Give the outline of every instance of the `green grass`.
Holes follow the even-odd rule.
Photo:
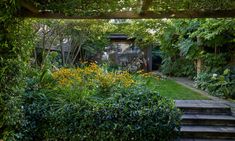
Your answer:
[[[179,84],[173,80],[169,80],[167,79],[165,80],[152,80],[151,84],[154,88],[154,89],[160,93],[160,95],[177,100],[208,100],[209,98],[188,88],[184,86]]]

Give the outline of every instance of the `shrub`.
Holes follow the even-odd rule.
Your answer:
[[[195,76],[196,72],[195,66],[192,60],[188,60],[183,58],[178,58],[175,60],[170,59],[172,58],[164,58],[163,63],[161,67],[161,72],[164,74],[172,76],[182,76],[191,77],[191,78]]]
[[[23,98],[24,100],[24,107],[25,119],[22,125],[22,129],[20,133],[22,134],[22,140],[109,140],[158,140],[162,141],[172,139],[177,136],[180,122],[180,112],[175,106],[173,101],[165,98],[142,84],[147,82],[142,82],[144,78],[149,76],[141,74],[139,78],[135,77],[126,72],[105,72],[96,65],[94,63],[93,66],[88,66],[83,68],[73,69],[62,69],[53,73],[52,78],[55,80],[47,79],[52,77],[51,76],[42,74],[43,81],[39,79],[35,79],[37,83],[31,80],[26,93]],[[52,86],[55,82],[57,85]],[[111,85],[107,83],[112,82]],[[104,91],[103,89],[109,89]]]
[[[223,74],[219,75],[220,74],[215,74],[201,73],[196,77],[195,82],[195,83],[197,87],[207,91],[209,92],[209,94],[220,97],[229,98],[235,98],[235,93],[234,89],[235,85],[235,81],[232,77],[231,79],[231,74],[232,74],[229,69],[225,69],[227,70],[224,70]]]
[[[204,73],[206,72],[202,72],[198,74],[196,78],[195,76],[195,85],[196,87],[206,91],[208,91],[207,87],[208,87],[210,79],[211,79],[212,75],[213,74]]]
[[[222,73],[225,67],[228,63],[226,59],[227,58],[229,58],[229,55],[225,53],[216,54],[212,53],[207,53],[205,54],[204,54],[202,58],[203,58],[203,70],[204,72],[217,73]]]
[[[54,91],[42,90],[35,92],[29,93],[25,95],[25,113],[27,121],[22,131],[25,131],[23,140],[159,140],[161,141],[173,139],[176,135],[175,129],[179,129],[180,113],[176,108],[173,101],[167,99],[154,92],[149,91],[144,88],[139,86],[140,87],[132,87],[127,90],[116,92],[111,97],[98,99],[95,97],[88,97],[85,99],[80,99],[80,97],[71,93],[66,94]]]

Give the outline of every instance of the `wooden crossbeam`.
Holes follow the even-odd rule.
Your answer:
[[[78,15],[68,16],[61,13],[55,13],[45,12],[35,13],[24,11],[26,12],[20,12],[18,16],[22,17],[37,18],[41,18],[60,19],[152,19],[171,18],[224,18],[235,17],[235,9],[233,10],[221,10],[201,11],[188,11],[162,12],[158,12],[158,13],[150,11],[146,11],[143,13],[137,13],[128,11],[126,12],[117,12],[101,14],[93,16],[76,16]]]

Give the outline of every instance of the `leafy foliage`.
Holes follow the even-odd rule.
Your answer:
[[[189,37],[190,33],[194,31],[198,26],[198,22],[196,21],[192,21],[192,22],[185,20],[186,21],[180,20],[176,21],[165,21],[168,23],[165,27],[161,33],[158,38],[160,39],[160,47],[163,53],[162,58],[163,56],[163,59],[162,72],[169,75],[182,76],[188,76],[193,77],[196,73],[196,68],[194,63],[193,62],[197,59],[198,55],[198,47],[194,40],[190,38]]]
[[[195,76],[196,64],[197,60],[201,59],[203,63],[201,71],[212,72],[222,72],[228,62],[231,58],[231,52],[235,52],[233,47],[234,43],[234,27],[230,25],[234,25],[234,20],[230,19],[222,20],[224,19],[206,19],[204,20],[170,20],[166,21],[166,25],[164,26],[162,34],[159,35],[161,50],[164,52],[163,57],[165,64],[163,64],[163,73],[175,75],[180,76],[180,75],[187,76]],[[187,71],[174,71],[177,66],[181,66]],[[191,64],[183,64],[186,62],[191,62]],[[175,74],[178,72],[182,72],[182,74]],[[191,69],[185,69],[189,66]],[[175,66],[172,69],[171,66]],[[193,71],[195,73],[189,73]]]
[[[0,110],[0,138],[4,140],[17,140],[20,136],[20,134],[16,134],[20,127],[23,119],[22,105],[22,101],[21,97],[24,91],[25,84],[24,80],[30,55],[30,51],[33,44],[32,36],[33,36],[30,22],[25,22],[13,16],[17,10],[19,6],[16,0],[12,0],[10,1],[1,1],[0,4],[1,11],[0,14],[0,71]]]
[[[208,1],[200,0],[190,0],[180,1],[180,2],[176,0],[155,0],[151,1],[135,0],[121,0],[111,1],[107,2],[106,0],[101,0],[97,1],[93,0],[88,1],[84,0],[63,0],[65,1],[47,0],[43,1],[37,0],[30,0],[30,2],[36,6],[39,10],[44,11],[49,11],[53,13],[63,13],[66,15],[92,16],[101,15],[104,13],[110,12],[123,11],[132,11],[138,13],[142,11],[141,7],[143,6],[144,8],[144,3],[151,3],[148,9],[146,9],[156,13],[166,11],[175,11],[190,10],[188,11],[195,10],[209,10],[234,9],[234,1],[232,0],[217,1],[213,0],[206,0]]]
[[[177,135],[175,129],[179,130],[180,113],[176,108],[173,101],[167,99],[161,96],[157,93],[140,84],[136,84],[126,88],[118,86],[116,82],[116,89],[105,94],[100,91],[100,93],[91,93],[86,95],[84,90],[76,91],[75,93],[74,89],[69,89],[65,91],[65,87],[45,89],[45,87],[41,89],[35,89],[35,87],[31,87],[24,96],[24,108],[26,119],[22,128],[21,132],[23,136],[22,140],[101,140],[160,140],[162,141],[172,139]],[[93,79],[99,74],[94,74]],[[93,86],[97,82],[93,81]],[[77,85],[79,88],[85,87]],[[73,85],[76,85],[75,80]],[[90,89],[94,89],[91,86]]]
[[[31,23],[18,18],[15,15],[23,10],[19,0],[1,0],[0,5],[0,87],[0,139],[7,140],[41,140],[45,139],[52,140],[66,140],[70,139],[75,140],[86,140],[89,136],[94,140],[98,140],[105,139],[110,140],[114,139],[133,140],[148,140],[152,139],[167,140],[174,135],[174,129],[179,127],[179,113],[175,108],[173,102],[166,99],[151,91],[149,91],[139,85],[136,85],[125,88],[123,81],[117,81],[118,87],[110,86],[107,82],[103,83],[101,80],[106,79],[103,74],[99,81],[94,80],[92,87],[88,85],[81,91],[78,89],[71,89],[67,87],[52,87],[56,82],[50,74],[50,70],[44,69],[40,78],[34,75],[39,83],[29,79],[32,84],[23,96],[25,85],[25,76],[29,62],[29,54],[34,43],[33,38],[34,35],[31,28]],[[168,67],[172,66],[171,61],[179,63],[175,60],[185,58],[185,64],[199,58],[203,58],[206,65],[205,70],[213,72],[222,71],[223,66],[218,71],[211,67],[214,63],[218,66],[224,65],[232,53],[232,51],[227,55],[218,55],[232,49],[234,44],[234,19],[223,20],[219,19],[214,20],[208,19],[204,20],[194,20],[190,22],[185,20],[165,22],[160,23],[152,21],[146,24],[139,21],[135,22],[131,28],[126,25],[125,31],[131,35],[136,36],[140,45],[145,47],[150,45],[159,37],[161,45],[169,64]],[[133,11],[140,12],[141,2],[136,0],[100,1],[66,0],[62,1],[48,0],[44,1],[34,0],[29,0],[42,12],[48,11],[56,13],[62,13],[66,15],[95,16],[106,12],[125,11]],[[78,35],[72,39],[81,47],[85,50],[96,51],[93,46],[100,47],[104,45],[106,41],[104,33],[109,29],[108,25],[95,21],[86,22],[82,21],[77,25],[72,24],[73,28],[69,28],[61,31],[66,23],[57,23],[55,35],[53,38],[70,34]],[[163,1],[153,0],[154,4],[150,7],[154,12],[165,11],[169,11],[169,9],[177,9],[181,10],[190,9],[234,9],[234,1],[230,0],[221,1],[183,1],[181,4],[176,1]],[[222,76],[214,79],[209,85],[211,90],[227,96],[233,96],[230,92],[234,86],[234,82],[226,77],[226,73]],[[192,75],[188,68],[195,68],[188,65],[175,65],[174,63],[175,68],[185,66],[189,67],[174,72],[183,72],[183,75]],[[160,36],[152,36],[151,29],[156,29],[157,33],[162,33]],[[102,92],[106,92],[105,98],[101,96]],[[53,22],[48,22],[46,26],[51,26]],[[105,87],[109,90],[102,91]],[[127,32],[129,28],[132,32]],[[91,132],[94,128],[96,132]],[[89,22],[94,24],[87,25]],[[94,86],[101,87],[98,89]],[[212,57],[210,53],[214,53]],[[84,96],[80,94],[84,94],[88,94]],[[101,36],[98,35],[102,32]]]
[[[46,67],[47,59],[51,56],[51,52],[56,51],[61,52],[58,55],[58,63],[57,67],[60,66],[71,66],[78,65],[77,61],[89,61],[95,58],[104,48],[104,47],[108,45],[108,41],[107,36],[115,27],[110,24],[105,20],[82,20],[78,21],[70,20],[38,20],[35,24],[36,29],[39,29],[37,33],[38,35],[38,46],[36,49],[37,54],[34,58],[37,64],[43,68],[49,68],[51,67]],[[53,61],[48,63],[53,64]]]
[[[171,10],[176,11],[180,9],[181,10],[192,10],[205,9],[209,10],[214,9],[225,9],[229,7],[234,7],[234,2],[229,0],[226,0],[222,2],[220,1],[209,0],[207,1],[200,0],[196,1],[195,0],[179,1],[181,2],[177,1],[165,0],[164,1],[158,0],[153,0],[153,4],[150,6],[156,11],[166,10]]]
[[[234,41],[235,37],[234,32],[235,30],[233,25],[235,24],[234,19],[197,19],[195,20],[167,20],[165,26],[163,26],[163,32],[159,35],[161,49],[164,53],[163,54],[163,64],[161,68],[163,73],[173,76],[188,76],[192,78],[195,77],[195,82],[198,87],[208,91],[214,95],[225,97],[233,97],[233,93],[234,93],[231,89],[233,84],[232,80],[227,79],[228,76],[220,76],[221,79],[217,79],[211,80],[212,74],[214,73],[218,74],[222,74],[225,69],[231,67],[227,64],[232,61],[233,55],[235,51],[234,48]],[[201,74],[197,74],[196,71],[197,64],[200,60],[201,64],[200,68]]]
[[[23,9],[19,0],[0,0],[0,7],[0,107],[0,139],[7,140],[89,140],[112,140],[116,139],[121,140],[168,140],[174,137],[174,129],[179,127],[180,115],[173,102],[162,97],[152,91],[147,90],[140,85],[129,85],[129,82],[125,83],[129,75],[123,75],[113,74],[106,78],[104,73],[97,79],[91,79],[92,75],[82,75],[82,80],[89,80],[87,85],[79,85],[78,89],[74,89],[77,87],[53,87],[57,81],[51,77],[50,70],[44,69],[41,76],[37,74],[33,77],[40,82],[35,82],[31,79],[28,80],[32,85],[28,87],[26,92],[23,96],[25,85],[25,76],[28,69],[29,60],[31,49],[34,43],[33,38],[34,35],[31,28],[31,22],[20,19],[15,16]],[[166,23],[168,27],[158,32],[165,32],[161,41],[162,49],[167,53],[166,58],[171,57],[168,62],[177,60],[182,56],[187,60],[185,64],[191,61],[198,57],[207,60],[205,70],[217,72],[222,70],[222,66],[219,71],[209,67],[215,63],[218,66],[225,64],[226,58],[222,55],[217,55],[221,52],[226,52],[223,48],[231,49],[234,42],[234,20],[207,20],[181,21],[173,23]],[[68,15],[93,16],[108,12],[123,11],[131,11],[140,12],[141,2],[137,0],[101,1],[67,0],[62,1],[50,0],[43,1],[35,0],[30,0],[41,12],[50,11],[56,13],[61,13]],[[77,25],[72,24],[72,28],[65,29],[63,28],[66,23],[57,23],[56,26],[55,34],[50,42],[52,44],[55,37],[68,35],[67,33],[75,35],[73,38],[76,44],[85,50],[96,51],[93,46],[101,48],[105,43],[105,33],[109,27],[101,22],[92,21],[86,22],[82,21]],[[161,11],[193,9],[234,9],[234,1],[230,0],[220,1],[184,1],[180,3],[177,1],[161,1],[155,0],[150,8],[155,12]],[[130,35],[135,36],[143,47],[149,46],[156,38],[150,33],[151,29],[156,29],[159,25],[152,21],[147,24],[137,21],[129,29],[127,25],[125,30],[131,29]],[[234,82],[227,78],[227,73],[217,78],[213,78],[209,85],[209,89],[227,97],[234,94],[229,92],[234,89]],[[107,81],[115,79],[112,76],[119,77],[111,86]],[[210,57],[211,49],[214,49],[215,57]],[[201,52],[201,45],[206,46],[205,52]],[[182,75],[191,75],[188,70],[184,68],[187,72]],[[47,22],[48,27],[56,22]],[[47,57],[48,52],[41,55]],[[105,98],[101,95],[106,92]],[[176,69],[180,65],[175,65]],[[176,72],[183,71],[178,69]],[[209,60],[207,58],[214,58]],[[101,36],[98,35],[102,32]]]
[[[120,1],[122,0],[114,1],[110,1],[108,2],[104,0],[95,1],[95,0],[86,1],[84,0],[66,0],[62,2],[60,2],[53,0],[47,0],[43,2],[39,0],[31,0],[32,3],[38,7],[38,9],[42,10],[42,11],[46,10],[60,13],[64,13],[66,15],[74,15],[76,14],[81,16],[86,15],[86,16],[93,15],[98,15],[107,12],[113,12],[121,10],[129,11],[131,7],[134,11],[136,8],[134,7],[136,4],[137,0],[130,0]]]
[[[161,66],[161,71],[165,74],[169,75],[170,76],[188,76],[190,77],[195,76],[196,73],[194,64],[191,61],[183,59],[184,58],[176,59],[175,61],[170,58],[166,58],[163,60],[163,64]]]
[[[235,98],[235,95],[234,86],[235,88],[234,72],[231,72],[231,70],[227,69],[225,70],[224,70],[223,74],[219,75],[218,74],[214,74],[200,73],[196,78],[195,83],[197,87],[207,91],[211,94],[215,96],[227,98]]]

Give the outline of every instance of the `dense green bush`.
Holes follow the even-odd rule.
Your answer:
[[[125,89],[117,89],[111,92],[108,97],[100,97],[101,94],[95,95],[89,95],[81,98],[79,92],[67,91],[62,91],[59,89],[28,89],[27,93],[24,96],[24,100],[25,121],[22,127],[21,134],[23,135],[22,140],[158,140],[163,141],[172,139],[176,137],[180,122],[180,112],[175,106],[173,101],[167,99],[152,91],[147,90],[146,87],[139,85],[135,85]]]
[[[204,73],[202,72],[198,74],[196,78],[195,76],[195,83],[196,87],[197,87],[203,90],[207,90],[207,87],[209,82],[207,81],[211,81],[210,80],[212,76],[212,74]]]
[[[191,79],[194,75],[195,77],[196,71],[195,67],[194,62],[193,62],[189,60],[183,59],[184,58],[180,59],[173,60],[170,58],[165,58],[164,60],[163,58],[163,63],[161,67],[161,71],[162,73],[170,76],[174,76],[181,77],[181,76],[186,77],[184,76],[188,77],[191,77]]]
[[[235,82],[234,78],[232,78],[233,73],[228,69],[224,70],[223,74],[219,74],[205,73],[200,73],[195,79],[196,88],[197,87],[207,91],[212,95],[227,98],[235,98],[235,92],[234,88],[235,86]]]
[[[228,62],[226,61],[226,57],[229,57],[227,53],[214,54],[212,53],[207,53],[202,57],[203,59],[203,70],[204,72],[213,73],[222,73],[224,69]]]

